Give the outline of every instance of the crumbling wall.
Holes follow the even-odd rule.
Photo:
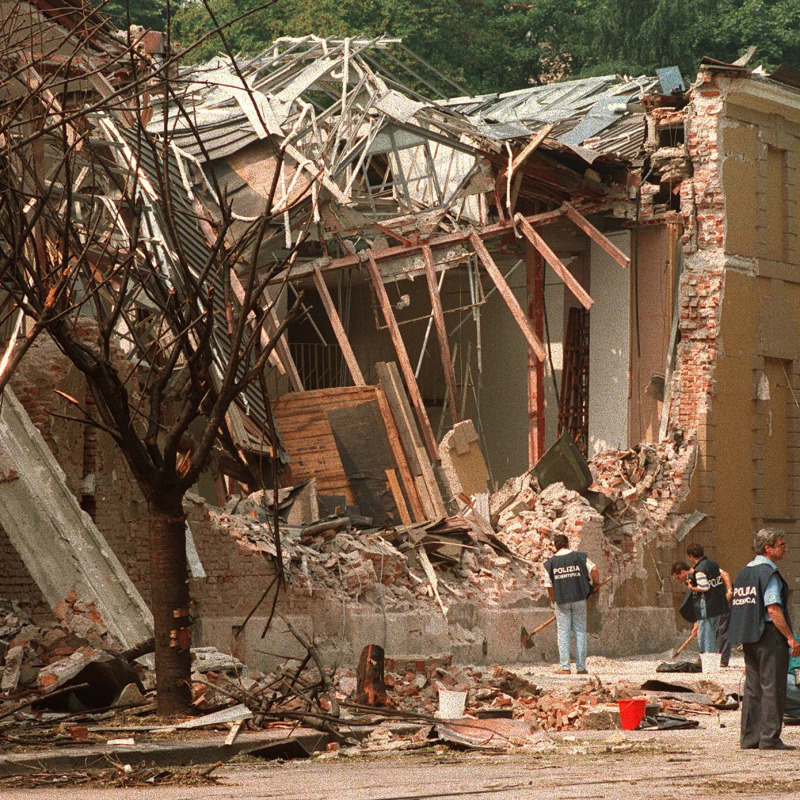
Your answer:
[[[683,111],[691,175],[680,184],[684,263],[679,296],[680,324],[671,384],[670,429],[697,441],[696,465],[691,472],[691,486],[681,510],[698,509],[708,515],[683,542],[700,541],[731,572],[736,572],[751,556],[751,533],[765,524],[783,530],[791,547],[800,547],[800,407],[797,400],[800,383],[800,294],[796,181],[800,124],[796,91],[756,76],[720,70],[702,70],[692,91],[691,102]],[[654,126],[672,124],[675,110],[653,110]],[[791,580],[800,572],[800,564],[790,559],[784,567]]]
[[[22,367],[15,372],[11,381],[11,387],[33,422],[44,438],[65,474],[68,487],[80,499],[83,485],[84,426],[64,418],[76,416],[74,406],[55,392],[56,388],[83,403],[86,392],[85,380],[48,336],[41,335],[26,355]],[[146,504],[120,452],[110,437],[99,431],[94,486],[97,509],[95,522],[147,603],[149,596],[149,566],[146,531],[148,517]],[[31,602],[37,612],[46,613],[47,609],[40,592],[17,557],[10,553],[0,573],[0,597]],[[0,552],[14,551],[5,533],[0,528]]]

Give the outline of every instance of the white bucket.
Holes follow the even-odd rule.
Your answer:
[[[449,690],[437,684],[438,690],[439,707],[436,716],[442,719],[458,719],[463,717],[466,704],[467,695],[467,691],[457,691]]]
[[[710,673],[715,673],[720,671],[720,664],[721,654],[717,652],[700,653],[702,672],[707,674]]]

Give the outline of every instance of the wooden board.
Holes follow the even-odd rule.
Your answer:
[[[424,518],[433,518],[447,515],[439,487],[418,430],[415,425],[413,415],[396,366],[393,362],[379,362],[376,367],[386,398],[396,423],[400,440],[407,458],[424,514]]]
[[[406,495],[405,499],[416,518],[423,519],[420,501],[401,446],[398,433],[390,414],[385,409],[386,399],[376,386],[352,386],[285,394],[274,405],[275,424],[289,458],[287,480],[295,483],[315,476],[319,495],[344,495],[348,504],[356,504],[356,496],[345,473],[328,416],[328,411],[356,406],[371,401],[377,401],[394,463],[388,466],[396,470]],[[381,470],[380,476],[385,478],[385,471]]]

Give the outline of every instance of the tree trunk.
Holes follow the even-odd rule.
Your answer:
[[[191,709],[191,674],[189,592],[185,550],[185,517],[180,499],[160,499],[149,502],[149,535],[151,590],[151,606],[154,619],[155,661],[157,697],[157,711],[160,716],[171,716],[188,713]]]

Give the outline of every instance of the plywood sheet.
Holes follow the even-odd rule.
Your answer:
[[[290,458],[286,480],[295,483],[305,479],[316,478],[318,493],[322,495],[344,495],[348,504],[355,504],[359,501],[343,466],[328,414],[344,409],[351,409],[366,403],[374,403],[376,411],[374,425],[379,428],[385,447],[384,458],[387,462],[376,475],[386,486],[393,508],[394,504],[386,479],[385,469],[396,469],[410,509],[419,507],[419,498],[409,492],[409,485],[413,486],[413,479],[408,472],[408,465],[399,442],[397,430],[381,408],[386,401],[376,386],[352,386],[286,394],[279,399],[274,407],[275,422],[285,449]]]
[[[343,467],[362,514],[371,518],[376,527],[387,522],[400,523],[399,514],[385,472],[396,467],[377,401],[372,400],[357,405],[328,410],[328,417]]]

